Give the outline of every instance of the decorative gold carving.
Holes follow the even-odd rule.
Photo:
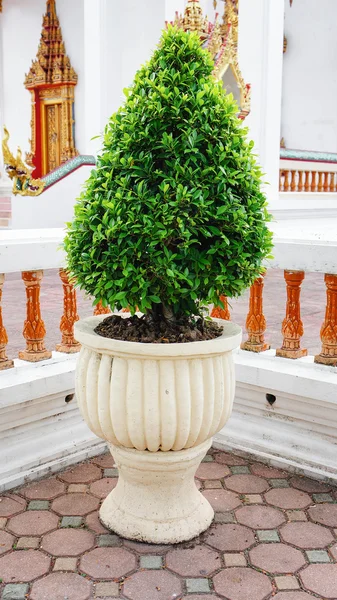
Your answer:
[[[108,307],[104,307],[102,303],[102,301],[99,301],[97,305],[95,306],[94,311],[94,315],[110,314],[111,312],[110,308]]]
[[[2,149],[5,168],[9,178],[13,180],[13,194],[25,196],[38,196],[43,190],[46,183],[38,179],[32,179],[31,174],[33,169],[28,167],[22,160],[22,153],[20,148],[18,147],[16,159],[9,149],[8,142],[10,136],[8,130],[4,126],[4,137],[2,141]]]
[[[257,352],[262,352],[268,350],[270,346],[265,340],[264,336],[266,329],[266,320],[263,311],[263,298],[264,274],[254,282],[254,283],[250,290],[249,310],[246,322],[246,327],[248,334],[248,340],[241,344],[241,348],[248,351]]]
[[[188,0],[186,7],[185,6],[184,16],[180,16],[176,13],[175,24],[186,31],[193,31],[197,32],[202,39],[207,39],[209,31],[208,21],[207,17],[203,17],[202,9],[199,0]]]
[[[283,53],[286,53],[287,49],[288,41],[287,42],[287,38],[284,34],[283,43]]]
[[[214,306],[211,312],[211,317],[226,320],[230,320],[231,317],[230,314],[227,297],[221,294],[220,299],[224,306],[223,308],[220,306]]]
[[[337,367],[337,275],[333,274],[326,274],[325,277],[327,300],[325,318],[320,332],[322,344],[322,349],[320,354],[315,356],[315,362],[321,364]]]
[[[32,135],[31,150],[29,158],[33,160],[39,174],[44,174],[57,167],[64,162],[78,155],[75,145],[73,112],[74,98],[74,87],[77,83],[78,78],[65,51],[60,24],[56,13],[55,0],[47,0],[47,11],[43,18],[43,26],[36,60],[32,62],[31,68],[25,79],[25,87],[32,91]],[[49,107],[50,99],[54,100],[54,106],[59,103],[60,107],[59,115],[55,115],[58,109]],[[42,123],[36,121],[37,115],[41,115]],[[58,140],[55,139],[56,129],[59,129]],[[57,117],[61,117],[59,127],[56,122]]]
[[[0,370],[3,370],[14,367],[14,362],[8,359],[6,353],[6,346],[8,342],[8,338],[6,330],[3,324],[2,313],[2,308],[1,304],[2,298],[2,290],[5,278],[4,274],[0,274]]]
[[[19,352],[19,358],[31,362],[36,362],[51,358],[52,353],[45,348],[44,341],[46,333],[45,326],[41,316],[40,299],[40,286],[43,275],[43,271],[34,271],[22,272],[22,278],[26,287],[27,307],[27,314],[24,326],[23,334],[26,340],[26,350]]]
[[[282,325],[283,343],[281,348],[276,350],[276,356],[295,359],[302,357],[307,355],[307,350],[300,347],[300,340],[303,335],[304,330],[300,312],[300,288],[305,276],[304,272],[300,271],[289,271],[285,270],[284,275],[287,287],[287,294],[286,315]]]
[[[60,329],[62,333],[62,343],[56,346],[57,351],[65,353],[74,353],[80,351],[81,346],[74,338],[74,324],[79,318],[77,311],[76,291],[72,282],[69,278],[68,274],[64,269],[60,269],[59,274],[63,285],[64,299],[64,311],[60,323]]]

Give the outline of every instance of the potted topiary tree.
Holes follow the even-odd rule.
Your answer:
[[[103,150],[76,207],[74,220],[68,227],[65,243],[69,270],[79,286],[107,305],[120,309],[129,307],[131,314],[91,317],[78,322],[75,327],[75,337],[82,345],[76,376],[77,399],[84,418],[93,431],[108,442],[119,471],[119,483],[102,504],[100,517],[105,526],[128,538],[157,543],[170,543],[191,539],[210,526],[214,511],[195,486],[194,473],[211,444],[212,436],[223,427],[231,413],[235,385],[232,351],[241,341],[241,329],[232,322],[204,320],[202,310],[211,303],[220,304],[219,292],[231,297],[239,296],[261,273],[261,264],[271,248],[265,197],[261,191],[261,174],[252,154],[252,143],[246,142],[246,133],[236,115],[237,105],[212,75],[213,63],[209,53],[202,48],[198,36],[170,27],[163,35],[159,46],[148,63],[139,70],[131,88],[126,90],[126,102],[111,119],[105,130]]]

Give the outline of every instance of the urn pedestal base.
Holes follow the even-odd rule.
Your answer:
[[[100,508],[100,518],[104,526],[125,538],[156,544],[172,544],[193,539],[209,527],[214,517],[214,512],[210,504],[198,490],[194,480],[195,473],[202,459],[211,445],[212,440],[208,440],[198,446],[180,451],[157,452],[141,451],[110,445],[110,449],[119,471],[119,479],[116,487],[107,497]]]

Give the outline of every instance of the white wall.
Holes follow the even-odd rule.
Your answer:
[[[283,79],[282,126],[281,133],[288,148],[318,151],[337,152],[337,70],[336,66],[337,46],[336,24],[337,20],[337,0],[294,0],[291,8],[287,0],[285,16],[285,32],[288,42],[287,52],[284,56]]]
[[[45,13],[46,7],[46,0],[4,0],[3,7],[2,22],[3,26],[2,33],[3,39],[4,121],[11,135],[10,144],[13,151],[19,144],[24,152],[29,150],[30,146],[28,141],[31,137],[31,94],[24,86],[25,74],[29,71],[32,59],[35,59],[42,30],[42,17]],[[69,0],[57,0],[57,12],[59,17],[67,52],[79,77],[79,81],[76,91],[75,115],[76,119],[76,125],[75,134],[77,148],[81,154],[84,144],[83,136],[84,108],[83,77],[83,47],[84,43],[83,20],[83,0],[71,0],[71,10],[69,10]]]

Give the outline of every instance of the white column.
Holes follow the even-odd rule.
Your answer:
[[[254,141],[259,160],[265,174],[266,192],[271,210],[279,205],[279,163],[281,120],[283,45],[284,15],[284,0],[240,0],[239,7],[239,63],[245,81],[252,85],[251,91],[252,97],[251,112],[246,121],[250,131],[250,136]]]

